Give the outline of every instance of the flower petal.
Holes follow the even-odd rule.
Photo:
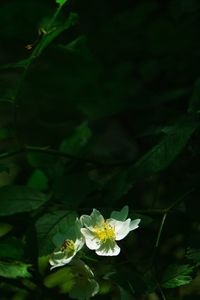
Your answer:
[[[70,257],[66,257],[62,251],[57,251],[59,252],[54,252],[52,256],[49,260],[49,262],[52,267],[49,269],[51,270],[57,267],[58,267],[68,264],[72,259],[75,255],[77,253],[75,253],[71,256]]]
[[[104,220],[103,216],[101,214],[98,210],[94,209],[93,210],[91,214],[91,216],[92,224],[96,226],[101,226],[103,224]]]
[[[130,218],[128,219],[127,220],[123,222],[124,221],[119,221],[112,219],[108,219],[107,221],[111,226],[115,228],[115,240],[122,240],[130,231],[130,223],[131,219]]]
[[[117,256],[120,252],[120,247],[117,245],[115,241],[107,240],[106,242],[102,244],[98,250],[96,250],[96,254],[100,256]]]
[[[87,227],[91,226],[91,217],[88,215],[82,215],[80,218],[80,220],[82,224],[82,226],[86,226]]]
[[[130,231],[137,229],[139,227],[138,224],[140,223],[141,219],[134,219],[136,220],[132,220],[130,223],[130,227],[129,225],[130,228]]]
[[[88,229],[84,228],[82,228],[81,231],[82,234],[84,235],[86,244],[89,249],[94,250],[98,249],[99,248],[101,243],[100,241],[93,232]]]
[[[113,211],[111,214],[111,218],[115,219],[119,221],[125,221],[128,215],[128,213],[129,209],[127,205],[125,206],[120,210],[122,211]]]
[[[97,226],[101,226],[103,224],[104,220],[103,216],[102,216],[98,210],[94,209],[93,210],[90,216],[88,215],[82,215],[80,218],[80,220],[83,226],[85,226],[91,229],[93,228],[91,227]]]
[[[75,248],[76,254],[80,249],[81,251],[81,249],[83,246],[85,242],[83,237],[81,238],[76,240],[74,246],[75,244]]]
[[[50,259],[50,261],[57,261],[62,260],[65,256],[64,252],[62,251],[57,251],[53,253]]]

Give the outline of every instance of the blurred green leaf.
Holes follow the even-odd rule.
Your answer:
[[[31,176],[28,180],[27,186],[31,188],[35,189],[39,191],[43,191],[47,189],[48,187],[48,179],[44,172],[42,170],[38,169],[37,169],[35,170],[34,170]]]
[[[35,190],[25,186],[20,186],[14,185],[12,186],[7,186],[0,188],[0,216],[5,216],[12,215],[18,213],[25,212],[29,212],[36,209],[40,207],[48,201],[48,200],[47,196]]]
[[[0,237],[4,236],[5,235],[10,231],[12,230],[13,226],[11,224],[5,223],[0,222]]]
[[[57,2],[59,5],[63,5],[69,0],[56,0],[56,4]]]
[[[32,54],[31,59],[40,56],[44,49],[47,48],[50,43],[59,35],[64,31],[71,27],[72,26],[77,22],[78,16],[78,15],[74,13],[70,13],[69,16],[66,21],[61,24],[49,29],[49,31],[45,32],[45,28],[43,29],[44,33],[43,37],[33,51],[33,56]]]
[[[28,269],[31,265],[20,262],[11,263],[1,262],[0,263],[0,276],[7,278],[27,278],[31,277],[31,275],[28,271]]]
[[[193,249],[189,248],[186,254],[186,257],[191,260],[198,266],[200,265],[200,250],[198,249]]]
[[[168,132],[160,142],[149,151],[131,167],[127,171],[128,181],[131,181],[135,179],[139,179],[145,176],[146,177],[153,174],[161,171],[165,169],[170,165],[183,149],[194,132],[198,126],[198,123],[194,122],[191,122],[186,119],[180,122],[174,124],[171,128],[170,132]]]
[[[44,280],[44,285],[48,288],[60,287],[59,288],[61,293],[66,293],[70,291],[74,284],[74,276],[70,268],[65,266],[65,267],[58,270],[47,276]]]
[[[76,128],[75,129],[73,133],[67,138],[63,140],[59,148],[59,150],[65,152],[69,154],[76,154],[87,144],[90,139],[92,135],[92,132],[90,128],[89,127],[87,122],[83,122],[81,125]]]
[[[38,240],[39,255],[42,256],[49,254],[53,251],[56,247],[61,246],[65,239],[66,234],[67,230],[71,227],[73,227],[75,221],[76,215],[75,213],[64,211],[56,211],[54,212],[48,213],[42,216],[36,223],[37,238]]]
[[[175,265],[170,265],[165,272],[163,276],[163,278],[161,284],[164,288],[174,288],[179,286],[188,284],[192,281],[192,277],[190,275],[193,271],[193,267],[189,265],[179,265],[173,264]]]
[[[108,183],[107,188],[107,193],[106,197],[109,199],[112,199],[113,203],[123,195],[127,193],[137,181],[147,177],[164,170],[173,162],[183,149],[186,145],[188,141],[198,126],[198,122],[191,121],[187,119],[180,120],[172,126],[170,126],[170,130],[167,131],[161,141],[145,154],[134,164],[126,169],[122,171],[117,175]]]
[[[1,240],[0,241],[0,258],[7,259],[20,260],[22,259],[24,254],[24,250],[23,247],[24,247],[23,243],[19,240],[13,237],[9,238],[8,238]]]
[[[39,256],[38,259],[38,269],[40,274],[43,275],[44,275],[46,270],[48,269],[49,271],[49,263],[50,255],[45,255],[47,256]]]

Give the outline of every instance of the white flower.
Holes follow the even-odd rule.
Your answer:
[[[129,232],[137,228],[140,221],[140,218],[132,221],[130,218],[126,219],[128,214],[128,207],[126,206],[119,212],[113,211],[110,218],[105,220],[98,210],[94,209],[89,217],[89,215],[84,215],[80,217],[81,222],[85,228],[81,228],[81,231],[85,239],[86,244],[89,249],[96,251],[96,254],[103,256],[117,256],[120,252],[120,248],[115,241],[121,240],[127,236]]]
[[[113,211],[111,214],[111,218],[121,221],[125,221],[128,215],[128,210],[129,210],[128,206],[124,206],[121,211]],[[138,228],[138,224],[139,224],[141,220],[140,219],[136,219],[131,221],[130,222],[130,226],[129,224],[130,231],[134,230]]]
[[[65,237],[62,245],[59,249],[54,251],[49,260],[49,262],[51,266],[51,270],[57,267],[63,266],[69,263],[83,246],[84,244],[84,240],[82,235],[81,234],[80,229],[81,225],[80,221],[76,218],[73,230],[69,230],[63,237]],[[60,240],[60,236],[59,234],[54,238]]]
[[[63,266],[69,263],[77,253],[83,246],[84,245],[84,241],[82,239],[80,240],[76,240],[75,242],[72,240],[65,240],[62,246],[59,250],[54,252],[51,256],[49,260],[49,262],[52,267],[50,268],[51,270],[57,267]]]

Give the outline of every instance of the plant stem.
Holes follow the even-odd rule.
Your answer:
[[[155,247],[156,248],[158,248],[161,236],[162,231],[164,226],[167,215],[167,213],[164,213],[161,221],[159,229],[156,240]]]
[[[152,266],[151,270],[152,268],[152,275],[158,290],[161,296],[162,300],[166,300],[166,297],[163,291],[158,279],[157,278],[155,274],[155,268]]]
[[[103,166],[108,167],[114,167],[119,166],[124,164],[122,163],[106,163],[98,161],[94,159],[91,159],[82,157],[78,157],[72,154],[68,154],[64,152],[58,151],[53,149],[45,148],[30,146],[24,146],[17,150],[13,151],[7,152],[0,154],[0,160],[10,158],[21,154],[30,153],[37,153],[54,156],[57,157],[64,158],[81,162],[88,163],[95,165]],[[123,163],[126,164],[126,163],[127,162]]]
[[[167,214],[169,212],[174,208],[184,201],[184,200],[187,196],[193,192],[194,192],[194,190],[196,189],[192,188],[180,197],[166,209]]]

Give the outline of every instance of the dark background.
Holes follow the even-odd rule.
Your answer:
[[[33,284],[40,288],[39,297],[33,287],[33,295],[28,284],[28,292],[23,294],[26,289],[20,279],[12,279],[2,276],[3,299],[15,299],[16,293],[20,294],[19,299],[30,299],[37,297],[48,299],[53,292],[45,287],[36,267],[41,245],[38,235],[37,221],[46,214],[56,211],[75,210],[79,215],[96,207],[108,216],[111,211],[129,205],[131,217],[140,217],[142,221],[139,230],[121,244],[126,250],[115,260],[108,260],[104,270],[97,269],[97,276],[102,283],[101,293],[96,299],[171,299],[198,299],[200,294],[198,272],[200,240],[199,227],[199,165],[200,59],[200,4],[199,0],[145,1],[105,1],[70,1],[63,6],[58,18],[49,26],[57,5],[53,0],[16,0],[0,2],[0,152],[0,194],[2,201],[0,205],[2,224],[10,224],[13,228],[4,231],[0,240],[0,258],[4,262],[23,261],[32,265]],[[174,284],[169,290],[162,282],[166,269],[171,264],[192,266],[190,285]],[[50,34],[63,26],[72,11],[79,16],[67,30],[63,29],[33,58],[32,53],[43,40],[47,27]],[[113,268],[119,271],[113,283],[103,290],[103,274],[111,272]],[[119,293],[119,285],[131,294],[123,274],[128,274],[135,292],[130,298]],[[32,208],[33,192],[41,193],[47,198],[39,207]],[[198,256],[192,260],[188,259],[187,251],[192,248],[196,249]],[[187,276],[186,272],[178,271],[174,277]],[[166,212],[167,218],[162,227],[160,222]],[[64,297],[54,288],[55,297]],[[16,250],[16,256],[3,248]],[[49,254],[54,248],[47,248],[45,255]],[[124,266],[118,269],[117,265],[125,261]],[[157,237],[159,246],[155,248]]]

